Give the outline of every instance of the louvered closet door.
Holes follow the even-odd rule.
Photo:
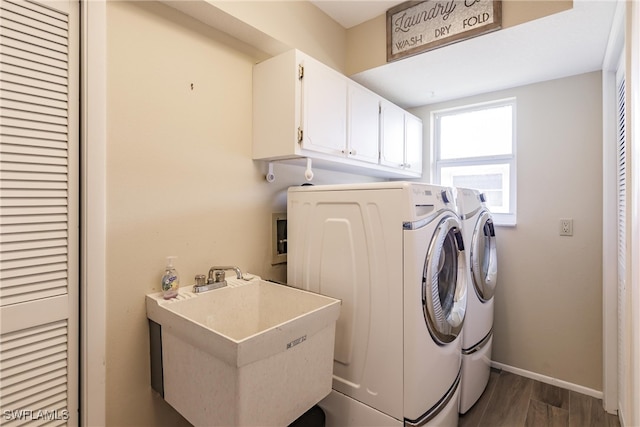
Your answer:
[[[78,87],[79,19],[77,2],[34,2],[22,0],[0,0],[0,340],[0,425],[76,425],[78,421],[78,194]]]
[[[628,239],[627,234],[628,226],[627,181],[626,112],[626,104],[625,100],[626,92],[624,59],[622,58],[619,65],[616,77],[617,97],[617,110],[616,114],[617,130],[617,214],[618,250],[618,266],[617,270],[618,276],[618,391],[619,409],[624,413],[628,413],[627,400],[628,378],[631,371],[631,366],[627,327],[629,312],[627,308],[630,300],[627,284],[627,245]]]

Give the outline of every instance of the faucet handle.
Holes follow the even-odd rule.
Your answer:
[[[224,270],[215,270],[214,273],[214,278],[213,282],[216,283],[225,281],[225,279],[226,275]]]
[[[243,276],[241,271],[238,267],[232,266],[215,266],[210,268],[207,279],[207,284],[213,283],[220,282],[224,281],[225,277],[224,270],[234,270],[236,273],[238,279],[242,279]],[[217,279],[219,274],[221,274],[221,279]],[[216,276],[214,279],[214,275]]]

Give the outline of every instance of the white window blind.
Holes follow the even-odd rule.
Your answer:
[[[77,113],[77,4],[60,2],[51,5],[22,0],[0,0],[0,321],[0,413],[3,425],[64,425],[77,423],[78,262]]]

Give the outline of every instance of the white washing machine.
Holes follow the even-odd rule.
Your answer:
[[[464,414],[472,407],[482,394],[489,380],[493,333],[494,293],[497,280],[497,258],[495,232],[492,216],[486,206],[483,194],[476,190],[463,188],[456,188],[456,200],[462,224],[468,270],[468,294],[467,319],[463,328],[461,393],[459,413]]]
[[[327,426],[382,426],[423,425],[456,426],[458,421],[459,387],[461,360],[461,334],[466,308],[466,259],[462,246],[461,223],[457,215],[452,189],[410,182],[387,182],[353,185],[307,186],[290,188],[288,192],[288,284],[341,299],[342,304],[336,330],[333,392],[319,404],[326,413]]]

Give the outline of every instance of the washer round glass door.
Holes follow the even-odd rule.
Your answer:
[[[422,282],[422,288],[424,316],[430,333],[438,344],[444,344],[454,341],[462,329],[466,307],[466,299],[465,260],[460,225],[458,219],[452,216],[442,219],[436,229],[429,246],[425,263]]]
[[[477,222],[472,239],[470,251],[471,275],[475,291],[481,301],[488,301],[493,297],[497,281],[497,258],[495,232],[492,218],[489,212],[484,211],[480,216]]]

